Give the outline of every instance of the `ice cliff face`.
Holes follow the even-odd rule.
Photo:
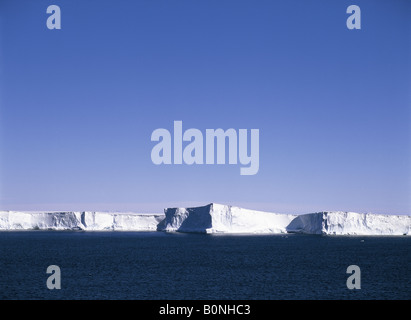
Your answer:
[[[193,208],[170,208],[165,210],[166,217],[163,226],[160,230],[165,231],[193,232],[214,233],[285,233],[287,225],[296,217],[295,215],[279,214],[250,210],[224,205],[212,203],[206,206]]]
[[[123,213],[97,212],[84,212],[82,215],[82,225],[84,226],[84,230],[96,230],[131,231],[157,231],[157,226],[164,218],[164,214],[138,214],[134,213],[128,214]]]
[[[99,212],[34,212],[0,211],[0,230],[49,230],[140,231],[153,231],[215,233],[258,233],[262,234],[273,233],[295,233],[341,235],[411,235],[411,215],[390,215],[368,214],[349,212],[323,212],[298,215],[280,214],[251,210],[213,203],[202,207],[186,208],[171,208],[165,209],[165,214],[150,214]]]
[[[164,214],[157,214],[117,213],[103,212],[29,212],[7,211],[0,211],[0,230],[90,230],[101,231],[105,230],[140,231],[156,231],[158,223],[164,219]]]
[[[287,232],[294,233],[319,234],[348,235],[411,235],[411,216],[405,215],[386,215],[349,212],[337,212],[325,212],[305,214],[297,216],[287,227]]]

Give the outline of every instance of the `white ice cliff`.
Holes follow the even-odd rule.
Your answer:
[[[306,214],[297,216],[287,227],[287,232],[313,234],[353,235],[411,235],[411,216],[407,215],[386,215],[366,213],[344,212],[335,211],[333,212],[323,212]]]
[[[157,225],[164,219],[164,214],[149,214],[127,213],[99,212],[31,212],[6,211],[0,211],[0,230],[88,230],[101,231],[105,230],[138,231],[157,231]]]
[[[150,214],[107,212],[34,212],[0,211],[0,230],[47,230],[138,231],[196,232],[201,233],[231,233],[235,234],[248,233],[268,234],[283,233],[323,234],[332,235],[411,235],[411,215],[384,215],[367,213],[341,212],[322,212],[297,215],[272,213],[239,208],[231,206],[212,203],[206,206],[189,208],[165,208],[165,214]]]
[[[191,208],[169,208],[164,211],[166,216],[163,227],[158,229],[165,231],[194,232],[215,233],[287,233],[286,228],[296,216],[294,215],[272,213],[245,209],[231,206],[212,203],[206,206]]]

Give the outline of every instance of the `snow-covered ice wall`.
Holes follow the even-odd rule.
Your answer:
[[[105,230],[140,231],[157,231],[157,225],[164,219],[164,214],[149,214],[127,213],[99,212],[30,212],[8,211],[0,211],[0,230],[90,230],[101,231]]]
[[[49,230],[140,231],[166,231],[212,233],[258,233],[262,234],[273,233],[296,233],[342,235],[411,235],[411,215],[385,215],[365,213],[343,212],[322,212],[297,215],[272,213],[245,209],[226,205],[212,203],[206,206],[189,208],[171,208],[165,209],[165,214],[152,214],[101,212],[34,212],[0,211],[0,230]]]
[[[166,217],[162,227],[158,230],[167,231],[192,232],[217,233],[286,233],[286,228],[297,215],[280,214],[251,210],[220,204],[213,203],[202,207],[188,208],[169,208],[165,210]]]
[[[411,215],[384,215],[367,213],[341,212],[323,212],[298,215],[280,214],[250,210],[213,203],[203,207],[189,208],[170,208],[165,210],[166,217],[159,230],[168,231],[191,232],[220,233],[296,233],[342,235],[411,235]]]
[[[297,216],[287,227],[287,232],[294,233],[319,234],[348,235],[411,235],[411,216],[407,215],[386,215],[366,213],[344,212],[334,211],[332,212],[323,212],[306,214]]]
[[[157,231],[157,226],[164,218],[164,214],[153,214],[123,213],[97,212],[84,212],[82,216],[82,224],[85,230],[103,230],[126,231]]]
[[[11,211],[0,211],[0,230],[19,230],[36,229],[45,230],[49,229],[62,230],[72,230],[81,229],[81,212],[35,212],[31,213],[27,212]]]

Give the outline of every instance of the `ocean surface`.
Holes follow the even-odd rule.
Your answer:
[[[54,231],[23,231],[19,232],[0,232],[0,299],[142,299],[193,300],[204,299],[221,300],[322,299],[411,299],[411,237],[405,236],[388,237],[362,236],[323,236],[290,234],[282,235],[216,235],[151,232],[76,232]],[[349,265],[358,265],[361,271],[361,289],[349,290],[345,284],[349,276],[346,272]],[[48,290],[46,283],[49,276],[46,272],[48,265],[58,265],[61,271],[61,289]]]

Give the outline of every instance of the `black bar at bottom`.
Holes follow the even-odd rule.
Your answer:
[[[284,301],[278,300],[273,301],[267,300],[188,300],[66,300],[59,301],[28,300],[13,300],[9,301],[0,301],[0,307],[3,312],[23,313],[27,311],[29,315],[38,314],[39,316],[47,314],[47,311],[55,310],[59,313],[52,312],[55,316],[60,315],[77,317],[80,313],[83,317],[88,314],[94,318],[98,316],[110,317],[116,320],[123,314],[134,319],[215,319],[219,318],[242,319],[274,319],[283,316],[295,317],[353,318],[365,314],[369,316],[373,314],[381,315],[390,310],[395,310],[395,314],[407,314],[410,305],[409,301],[343,300],[300,300],[294,301],[288,300]]]

